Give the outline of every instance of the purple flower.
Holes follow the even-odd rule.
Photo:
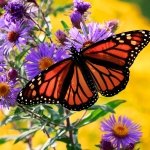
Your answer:
[[[107,132],[101,136],[105,140],[109,141],[114,145],[112,146],[117,147],[117,150],[121,150],[119,149],[124,148],[128,146],[132,143],[134,144],[135,142],[139,142],[142,135],[141,130],[140,132],[141,127],[137,124],[132,121],[125,116],[119,116],[118,121],[115,118],[113,114],[107,121],[105,118],[105,121],[101,121],[101,128],[100,128],[103,132]]]
[[[63,60],[63,59],[68,57],[68,54],[67,56],[66,51],[60,48],[56,48],[56,46],[55,44],[51,44],[51,46],[48,45],[48,43],[40,43],[37,48],[37,50],[31,49],[30,53],[26,56],[26,60],[28,61],[25,65],[25,67],[27,74],[29,77],[31,79],[42,71],[49,67],[55,63],[60,61]]]
[[[74,27],[78,28],[78,29],[82,28],[80,26],[81,21],[82,23],[83,21],[82,15],[78,12],[72,12],[70,16],[71,21]]]
[[[7,78],[6,74],[4,74],[0,76],[0,109],[5,108],[9,108],[10,106],[14,107],[16,104],[16,99],[18,94],[20,90],[20,89],[16,87],[17,85],[18,84],[12,81],[9,81]]]
[[[91,6],[89,2],[84,2],[81,0],[74,0],[74,5],[75,11],[79,11],[78,12],[83,15],[90,7],[91,9]]]
[[[4,6],[4,8],[6,12],[4,14],[5,21],[6,20],[9,22],[14,22],[14,23],[19,20],[24,18],[26,14],[27,7],[25,5],[18,2],[8,2],[8,5]]]
[[[108,28],[104,27],[101,30],[101,24],[90,22],[92,23],[87,24],[86,26],[81,23],[81,25],[80,23],[81,29],[83,31],[81,31],[74,27],[75,28],[70,29],[69,33],[71,38],[67,38],[68,40],[68,42],[65,42],[66,46],[68,47],[72,47],[72,43],[78,50],[81,49],[82,49],[92,44],[107,38],[111,36],[112,35],[114,34],[110,31],[106,29]]]
[[[18,22],[17,21],[30,19],[30,17],[34,17],[35,15],[33,14],[37,13],[37,8],[35,8],[35,5],[30,4],[32,5],[30,5],[25,2],[27,1],[21,0],[14,0],[10,2],[8,2],[8,4],[4,6],[5,11],[4,15],[5,23],[8,25],[12,23],[12,22],[14,23]]]
[[[12,49],[14,46],[18,46],[17,47],[21,52],[21,46],[26,44],[27,43],[27,39],[28,39],[32,38],[29,36],[29,32],[33,26],[31,23],[32,22],[26,21],[18,21],[18,23],[17,21],[15,25],[13,22],[10,26],[6,26],[4,29],[4,31],[0,33],[0,50],[4,52],[5,55],[9,55],[8,54]]]

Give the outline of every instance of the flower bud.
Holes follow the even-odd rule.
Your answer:
[[[91,6],[89,2],[84,2],[81,0],[74,0],[74,5],[75,11],[79,11],[78,12],[83,15],[90,7],[91,9]]]
[[[12,80],[16,79],[18,77],[18,73],[16,69],[12,68],[10,69],[9,70],[7,74],[9,79]]]
[[[79,29],[81,29],[80,24],[83,20],[82,19],[82,15],[78,12],[77,11],[72,13],[71,12],[70,19],[71,17],[71,21],[73,25],[73,26]]]
[[[64,43],[66,40],[67,35],[62,31],[60,30],[58,30],[55,34],[57,38],[61,44],[65,44]]]
[[[112,21],[108,21],[106,26],[112,31],[110,32],[115,32],[117,30],[119,21],[117,20],[110,20]]]
[[[114,148],[111,143],[111,142],[108,141],[103,139],[101,142],[100,150],[114,150]]]

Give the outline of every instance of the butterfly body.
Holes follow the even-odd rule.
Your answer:
[[[115,95],[121,91],[125,88],[129,80],[129,68],[133,63],[135,59],[141,50],[149,43],[150,39],[150,32],[146,30],[136,30],[134,31],[124,32],[95,43],[79,52],[73,47],[70,49],[71,53],[71,57],[59,62],[55,64],[43,71],[29,82],[19,93],[17,99],[18,103],[28,105],[32,105],[42,103],[56,104],[60,104],[70,110],[80,111],[81,110],[86,109],[91,106],[98,100],[98,91],[104,96],[109,97]]]

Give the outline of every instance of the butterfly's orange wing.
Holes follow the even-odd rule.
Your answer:
[[[73,75],[68,85],[69,85],[67,89],[66,93],[60,101],[60,102],[62,105],[63,106],[69,109],[69,110],[73,110],[78,111],[84,109],[86,109],[91,106],[96,102],[98,98],[98,94],[96,88],[95,90],[95,85],[89,87],[87,83],[89,81],[86,81],[82,73],[80,68],[78,66],[74,65],[73,70]]]
[[[72,61],[71,58],[64,60],[50,67],[46,70],[42,72],[34,78],[22,89],[18,95],[17,99],[18,103],[28,105],[32,105],[42,103],[56,104],[60,103],[63,106],[71,110],[80,110],[85,109],[89,107],[95,103],[97,101],[98,97],[97,91],[91,90],[88,85],[81,71],[78,66],[75,65],[73,61]]]
[[[50,67],[46,70],[45,70],[35,77],[22,89],[18,95],[17,100],[19,103],[27,105],[31,105],[36,104],[43,103],[58,104],[59,102],[60,94],[63,89],[62,85],[66,78],[70,68],[72,64],[72,62],[69,58],[65,60]]]
[[[111,96],[115,95],[125,88],[127,83],[129,79],[129,69],[128,69],[133,63],[136,57],[143,48],[147,45],[150,40],[150,32],[146,30],[135,30],[137,31],[132,31],[126,32],[110,37],[105,40],[96,43],[87,48],[82,51],[82,54],[91,73],[94,81],[97,86],[97,88],[101,93],[102,95],[107,96]]]

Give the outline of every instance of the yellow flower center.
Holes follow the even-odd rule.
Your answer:
[[[43,57],[39,62],[39,67],[41,71],[45,70],[46,69],[54,64],[54,61],[51,59],[47,57]]]
[[[94,44],[94,42],[90,40],[88,42],[87,40],[84,44],[83,42],[83,48],[85,48],[93,44]]]
[[[12,32],[9,32],[7,36],[9,41],[11,42],[15,42],[18,38],[19,36],[18,32],[14,31],[10,31]]]
[[[126,125],[118,124],[113,127],[113,131],[114,135],[115,135],[120,138],[123,138],[127,136],[129,132],[128,127],[127,129]]]
[[[7,96],[10,90],[10,89],[7,83],[1,82],[0,83],[0,96],[4,97]]]

